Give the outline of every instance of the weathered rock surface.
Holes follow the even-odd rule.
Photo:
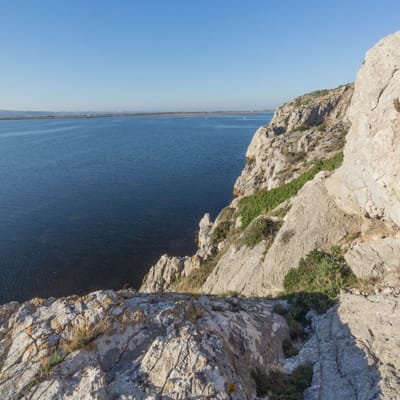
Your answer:
[[[238,195],[250,195],[260,190],[273,188],[291,180],[305,171],[313,161],[330,157],[342,149],[344,144],[344,138],[349,128],[346,112],[349,105],[353,90],[353,85],[346,85],[336,89],[314,92],[295,99],[278,108],[270,124],[257,130],[246,152],[247,163],[241,175],[237,180],[234,186],[234,193]]]
[[[375,218],[386,218],[400,225],[400,178],[398,165],[400,152],[400,105],[399,101],[400,93],[400,31],[383,39],[367,53],[365,60],[359,71],[349,112],[352,125],[347,138],[343,164],[329,183],[328,188],[331,194],[335,196],[338,203],[344,210],[350,213],[362,213]]]
[[[272,312],[273,302],[261,299],[224,299],[173,294],[139,295],[131,291],[98,291],[83,297],[72,296],[67,298],[42,300],[36,299],[18,306],[14,303],[0,306],[2,336],[0,340],[0,399],[5,400],[18,398],[41,399],[170,399],[206,398],[221,399],[256,399],[255,383],[251,377],[252,368],[279,368],[283,363],[282,342],[288,335],[288,328],[284,318]]]
[[[390,273],[400,273],[400,237],[388,237],[388,238],[373,240],[366,242],[357,243],[349,249],[345,255],[345,260],[356,276],[363,279],[376,278],[381,280]]]
[[[312,363],[314,371],[312,385],[305,393],[305,400],[349,400],[398,399],[400,391],[400,339],[398,334],[400,327],[400,300],[398,296],[380,294],[367,297],[348,294],[343,294],[340,299],[340,305],[333,308],[323,315],[313,317],[312,324],[314,335],[305,345],[297,357],[288,361],[285,367],[290,373],[296,365],[307,362]]]
[[[149,271],[145,277],[141,286],[140,291],[144,293],[161,292],[170,291],[179,280],[186,276],[188,276],[193,269],[199,267],[199,258],[195,256],[191,257],[176,257],[170,256],[166,255],[161,256],[155,265],[151,267]]]

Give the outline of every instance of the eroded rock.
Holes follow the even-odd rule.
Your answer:
[[[251,376],[251,368],[279,368],[283,363],[282,342],[288,335],[288,328],[284,318],[272,312],[273,302],[261,299],[226,299],[173,294],[140,295],[126,290],[120,292],[100,291],[81,297],[72,296],[38,304],[24,303],[11,316],[4,312],[10,305],[0,306],[0,314],[8,333],[0,341],[0,347],[4,351],[0,368],[0,398],[6,400],[17,398],[42,399],[147,399],[164,398],[176,399],[199,398],[232,399],[255,399],[255,383]]]

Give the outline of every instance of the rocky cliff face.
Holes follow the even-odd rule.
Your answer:
[[[297,98],[285,104],[278,109],[269,125],[261,128],[255,134],[246,153],[247,164],[234,186],[234,194],[239,195],[250,195],[260,190],[271,189],[291,180],[303,172],[316,160],[329,157],[342,150],[345,136],[349,128],[349,122],[347,116],[347,111],[353,91],[353,85],[349,84],[333,90],[327,90],[317,91]]]
[[[286,104],[277,111],[269,127],[262,127],[256,133],[248,149],[246,167],[235,184],[236,198],[228,208],[223,210],[209,230],[208,243],[213,252],[208,253],[214,263],[197,289],[201,292],[218,294],[235,292],[247,296],[276,295],[282,291],[284,278],[290,269],[298,266],[300,260],[314,249],[327,251],[334,245],[340,247],[348,265],[368,290],[341,297],[340,306],[323,316],[313,318],[314,334],[300,355],[309,354],[304,359],[314,365],[313,385],[306,393],[306,398],[332,399],[337,398],[356,399],[395,398],[400,391],[400,380],[392,357],[399,358],[391,349],[400,348],[390,327],[399,323],[398,299],[400,278],[399,177],[397,165],[400,154],[399,134],[400,130],[400,32],[384,39],[368,53],[359,73],[355,86],[347,85],[329,92],[322,91],[302,97]],[[280,189],[290,191],[292,186],[303,179],[317,159],[330,157],[342,149],[344,135],[351,126],[345,147],[343,165],[335,172],[320,172],[291,197],[269,209],[267,190],[274,189],[273,196],[280,196]],[[243,240],[258,220],[278,218],[277,228],[272,238],[266,235],[251,245]],[[258,216],[243,229],[243,203],[256,205]],[[200,258],[199,265],[193,270],[206,270],[210,263]],[[376,295],[367,297],[371,289]],[[365,321],[355,317],[364,315]],[[172,289],[167,284],[162,290]],[[265,200],[265,207],[258,204]]]
[[[348,84],[332,90],[317,91],[297,98],[281,106],[276,112],[269,126],[259,128],[255,134],[246,153],[247,163],[241,175],[235,183],[234,192],[240,197],[234,201],[218,215],[213,224],[208,213],[199,223],[199,249],[193,257],[170,257],[163,255],[151,269],[145,278],[141,288],[141,292],[172,291],[179,289],[179,281],[186,278],[212,256],[217,254],[217,267],[204,284],[202,291],[206,293],[218,293],[237,292],[248,295],[266,294],[262,287],[267,284],[274,293],[281,289],[281,285],[274,289],[275,274],[269,274],[267,279],[259,280],[255,279],[255,270],[264,271],[275,269],[280,281],[292,265],[292,260],[296,263],[305,253],[318,245],[329,247],[343,237],[352,227],[341,226],[343,221],[339,218],[336,225],[340,233],[333,230],[315,243],[311,241],[304,249],[297,248],[288,253],[281,249],[287,245],[279,245],[280,240],[275,241],[273,248],[265,260],[265,246],[261,245],[253,249],[238,245],[238,241],[228,239],[241,234],[239,228],[234,235],[229,226],[236,225],[240,228],[240,219],[238,213],[239,202],[243,195],[248,196],[266,189],[271,189],[293,180],[308,171],[319,160],[329,158],[343,150],[344,140],[350,125],[346,114],[353,92],[353,84]],[[305,221],[313,217],[312,209],[303,217],[301,210],[293,217],[293,221],[285,232],[291,231],[298,226],[295,221],[299,216]],[[281,268],[279,257],[287,257],[285,267]],[[318,200],[310,199],[315,203],[326,200],[319,195]],[[319,230],[327,232],[325,223]],[[182,289],[191,288],[186,286]]]
[[[400,32],[384,39],[367,54],[354,87],[347,85],[333,90],[311,93],[286,104],[277,111],[270,125],[257,130],[247,153],[247,165],[234,186],[238,197],[212,221],[207,213],[200,222],[199,249],[192,257],[162,257],[150,270],[143,283],[140,294],[127,290],[118,292],[101,291],[79,298],[75,296],[60,299],[34,300],[22,304],[12,303],[0,306],[0,399],[65,399],[224,399],[293,398],[293,390],[306,399],[397,399],[400,392],[400,343],[398,336],[400,325],[400,191],[398,167],[400,156]],[[356,276],[352,286],[341,292],[336,306],[319,309],[325,295],[304,289],[283,300],[268,300],[263,297],[282,293],[285,278],[312,250],[329,251],[333,245],[342,253],[344,261]],[[349,126],[342,165],[340,155]],[[298,376],[298,370],[308,364],[305,374]],[[331,282],[337,284],[342,276],[334,275]],[[172,291],[191,292],[195,294],[161,293]],[[304,309],[304,301],[316,301]],[[247,297],[231,297],[233,293]]]

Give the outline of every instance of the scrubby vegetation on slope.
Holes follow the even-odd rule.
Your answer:
[[[249,225],[251,221],[259,215],[264,214],[272,210],[286,200],[297,194],[304,184],[314,178],[317,173],[321,171],[332,171],[338,168],[341,164],[343,160],[343,153],[339,153],[332,158],[325,160],[321,160],[315,163],[311,169],[300,176],[281,186],[267,191],[262,191],[250,196],[244,197],[240,202],[238,212],[242,219],[242,228],[243,230]]]
[[[300,365],[293,373],[289,375],[279,371],[270,371],[269,373],[258,370],[252,371],[252,376],[256,384],[256,394],[260,397],[268,396],[269,399],[282,399],[301,400],[304,398],[303,393],[311,384],[313,373],[313,368],[308,365]]]
[[[347,265],[339,249],[335,247],[329,253],[316,250],[311,251],[306,257],[300,260],[298,268],[291,269],[284,278],[284,294],[282,297],[288,301],[291,307],[287,310],[282,307],[277,307],[275,311],[284,316],[288,323],[291,333],[291,339],[301,338],[302,334],[302,325],[307,324],[306,317],[307,312],[311,309],[318,313],[322,313],[335,304],[338,299],[341,290],[347,289],[355,285],[358,282],[355,276]]]
[[[254,247],[263,240],[267,240],[267,249],[271,246],[278,231],[282,223],[268,218],[261,217],[254,220],[247,228],[243,233],[239,243],[240,246],[245,245],[250,248]]]
[[[348,266],[347,266],[343,257],[338,249],[333,248],[331,253],[324,252],[315,250],[310,252],[306,257],[300,260],[299,268],[291,269],[284,278],[284,289],[287,294],[301,293],[316,294],[320,294],[326,298],[326,306],[330,306],[336,301],[341,290],[348,288],[356,283],[356,278]],[[325,311],[324,304],[310,304],[319,312]]]

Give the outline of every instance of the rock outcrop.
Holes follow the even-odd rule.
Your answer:
[[[352,294],[343,294],[340,299],[340,304],[323,315],[315,315],[312,319],[313,335],[303,348],[298,356],[287,361],[285,367],[287,371],[291,372],[296,365],[308,362],[313,364],[314,368],[313,380],[310,388],[306,390],[304,398],[308,400],[334,400],[339,399],[344,400],[363,399],[367,400],[384,399],[397,399],[400,392],[400,340],[398,334],[400,327],[400,298],[391,294],[379,294],[366,297]]]
[[[362,213],[371,218],[388,219],[400,226],[400,175],[398,165],[400,150],[400,108],[399,104],[400,90],[400,33],[396,33],[385,38],[367,53],[365,60],[359,71],[349,112],[352,125],[347,138],[347,143],[344,152],[344,163],[327,186],[330,192],[337,202],[346,212],[356,214]]]
[[[348,84],[333,90],[327,90],[317,91],[297,98],[279,107],[269,125],[258,129],[253,138],[246,153],[247,162],[242,173],[235,183],[233,192],[237,195],[250,195],[260,190],[271,189],[291,180],[306,170],[313,161],[329,157],[342,150],[345,136],[349,128],[349,122],[347,118],[347,111],[353,91],[353,85]]]
[[[225,299],[173,294],[140,295],[126,290],[121,292],[101,291],[82,297],[73,296],[59,299],[35,300],[22,304],[12,303],[0,306],[0,396],[2,400],[17,399],[186,399],[190,398],[239,399],[256,399],[256,385],[251,375],[252,370],[258,368],[277,369],[283,366],[282,342],[289,337],[286,321],[273,311],[273,302],[260,299]]]

